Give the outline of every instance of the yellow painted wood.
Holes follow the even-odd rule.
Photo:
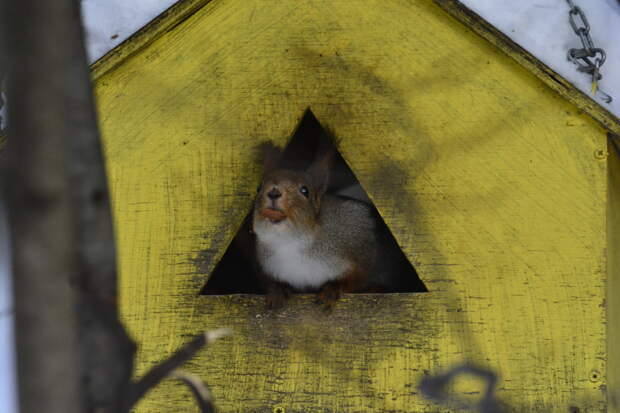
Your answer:
[[[608,247],[607,251],[608,257],[608,268],[607,301],[608,316],[607,322],[608,346],[607,350],[609,359],[608,376],[608,412],[613,413],[620,413],[620,328],[620,272],[620,137],[610,134],[608,148],[609,152],[608,183]]]
[[[499,397],[517,411],[604,411],[607,361],[605,318],[607,179],[604,130],[507,56],[459,24],[430,1],[355,1],[215,0],[97,79],[96,90],[107,158],[119,248],[122,313],[131,332],[141,344],[137,366],[141,373],[199,330],[229,325],[237,334],[207,349],[187,366],[210,384],[222,412],[272,411],[274,406],[284,406],[287,412],[437,411],[441,409],[421,397],[415,386],[424,372],[434,373],[469,360],[500,371]],[[427,294],[347,296],[331,316],[318,311],[310,297],[298,297],[283,313],[265,314],[260,296],[201,297],[197,294],[250,207],[260,173],[252,148],[269,138],[284,145],[307,106],[341,142],[341,150],[430,290]],[[139,412],[195,411],[187,391],[170,382],[153,392],[139,407]]]
[[[147,46],[165,32],[174,28],[174,26],[180,23],[206,4],[212,0],[183,0],[176,3],[164,11],[145,26],[140,29],[133,34],[122,43],[111,50],[91,65],[91,71],[93,80],[97,79],[104,73],[114,68],[121,63],[128,57]]]
[[[458,0],[433,0],[440,6],[454,17],[499,48],[516,61],[534,74],[554,90],[583,110],[608,129],[618,134],[620,133],[620,119],[598,103],[590,96],[576,88],[571,83],[513,41]]]

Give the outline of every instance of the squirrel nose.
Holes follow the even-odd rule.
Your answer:
[[[270,199],[274,200],[280,197],[281,197],[282,193],[276,188],[274,186],[267,194],[267,195]]]

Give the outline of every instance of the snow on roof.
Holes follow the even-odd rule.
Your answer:
[[[459,0],[465,5],[514,41],[586,94],[591,95],[591,80],[589,75],[577,71],[576,66],[566,58],[569,48],[581,48],[581,42],[571,27],[569,21],[569,6],[566,0],[529,0],[525,1],[503,0]],[[572,1],[583,10],[590,24],[590,34],[595,46],[606,50],[607,59],[601,69],[602,79],[599,83],[600,89],[613,97],[611,104],[604,103],[598,95],[595,100],[620,118],[620,41],[620,3],[616,0],[600,0],[596,1],[574,0]]]
[[[569,5],[563,0],[531,0],[525,1],[503,0],[462,0],[460,1],[588,95],[591,87],[589,76],[576,70],[575,65],[567,60],[567,49],[580,47],[580,41],[571,28],[568,19]],[[87,49],[90,62],[94,62],[175,3],[177,0],[82,0],[82,15],[86,33]],[[620,41],[620,4],[615,0],[602,0],[596,1],[572,0],[582,7],[591,25],[591,36],[596,46],[601,47],[607,52],[607,60],[601,71],[603,77],[599,87],[614,98],[611,104],[600,103],[620,118]],[[0,367],[0,402],[6,412],[15,411],[16,395],[12,372],[13,353],[11,305],[8,262],[8,247],[6,242],[0,242]],[[6,229],[0,225],[0,241],[5,241]]]
[[[110,50],[115,47],[167,9],[174,4],[177,0],[82,0],[82,18],[86,33],[87,52],[91,63],[97,60]]]

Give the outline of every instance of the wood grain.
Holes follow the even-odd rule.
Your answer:
[[[113,198],[120,260],[122,313],[135,338],[142,344],[138,357],[140,372],[173,350],[194,333],[205,328],[231,326],[238,332],[231,341],[217,343],[190,366],[211,385],[221,412],[267,412],[277,405],[289,412],[436,411],[443,409],[421,398],[414,387],[424,372],[435,373],[467,360],[490,367],[500,373],[499,397],[516,411],[566,412],[571,405],[583,412],[604,411],[607,361],[605,318],[606,255],[606,157],[606,135],[601,127],[501,51],[455,21],[431,1],[337,1],[215,0],[97,79],[97,94]],[[426,294],[367,296],[347,296],[330,317],[318,312],[307,297],[296,300],[283,313],[264,315],[261,296],[209,297],[197,296],[209,273],[233,237],[252,202],[260,171],[253,149],[267,139],[284,145],[307,107],[341,142],[342,154],[371,197],[430,291]],[[171,383],[147,397],[138,411],[192,411],[190,394]]]
[[[620,133],[620,119],[594,100],[591,96],[581,91],[529,52],[523,48],[463,4],[457,0],[433,0],[440,6],[458,20],[490,42],[542,80],[546,84],[592,117],[605,127],[616,134]]]
[[[613,413],[620,412],[620,332],[617,328],[620,324],[620,136],[609,134],[608,149],[609,153],[608,196],[607,221],[608,247],[607,252],[608,258],[607,307],[607,324],[608,344],[607,348],[609,360],[608,375],[608,412]]]
[[[112,49],[96,61],[91,66],[92,76],[93,80],[97,79],[104,73],[114,68],[121,63],[128,57],[147,46],[165,32],[174,28],[174,26],[179,24],[211,0],[184,0],[177,2],[157,16],[145,26],[138,30],[120,44]]]

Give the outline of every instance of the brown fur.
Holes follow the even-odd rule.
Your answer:
[[[365,283],[368,278],[368,270],[364,270],[360,268],[355,268],[342,275],[340,279],[324,284],[318,294],[317,301],[324,304],[329,308],[333,307],[337,300],[345,293],[350,293],[358,291]]]
[[[275,238],[284,237],[283,248],[299,240],[304,246],[303,253],[311,263],[300,267],[306,275],[313,264],[323,271],[337,273],[342,265],[343,273],[316,287],[319,300],[331,308],[342,294],[361,290],[365,287],[376,260],[376,243],[374,231],[375,222],[370,207],[359,202],[325,194],[329,183],[329,167],[333,152],[319,157],[305,172],[278,168],[277,156],[271,151],[264,161],[265,175],[255,203],[253,218],[254,231],[257,235],[257,259],[263,272],[262,276],[267,292],[267,305],[271,308],[282,306],[290,294],[292,286],[270,274],[266,261],[278,251],[272,250]],[[261,236],[272,244],[261,243]],[[294,259],[300,259],[297,251]]]

